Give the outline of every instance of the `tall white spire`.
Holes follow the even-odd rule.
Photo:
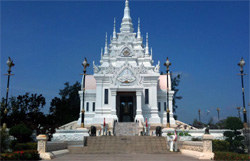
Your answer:
[[[149,52],[148,41],[148,33],[146,33],[146,43],[145,52],[145,56],[149,56]]]
[[[137,39],[141,39],[140,25],[140,18],[138,18],[138,28],[137,35]]]
[[[107,36],[107,32],[106,32],[105,45],[104,51],[104,55],[107,55],[108,53],[108,49]]]
[[[101,48],[101,58],[102,60],[103,52],[103,48]]]
[[[132,33],[134,31],[131,16],[130,18],[130,13],[129,4],[128,0],[126,0],[125,3],[124,14],[121,25],[120,31],[123,32],[128,32]]]
[[[114,17],[114,23],[113,36],[113,40],[116,40],[116,19]]]

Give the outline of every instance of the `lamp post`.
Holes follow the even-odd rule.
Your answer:
[[[218,116],[218,121],[220,121],[220,115],[219,117],[220,109],[221,108],[217,108]]]
[[[240,71],[241,73],[238,75],[241,75],[241,79],[242,89],[243,105],[243,113],[244,123],[244,127],[247,128],[247,118],[246,114],[247,112],[245,106],[245,101],[244,90],[244,86],[243,77],[245,74],[243,72],[244,72],[243,67],[245,64],[245,62],[243,58],[241,58],[240,63],[239,61],[238,66],[240,66]]]
[[[7,84],[6,99],[5,107],[4,114],[7,114],[8,110],[7,112],[8,100],[8,96],[9,88],[10,76],[14,74],[11,74],[11,69],[14,65],[13,60],[12,61],[10,57],[8,57],[8,59],[6,63],[8,65],[9,69],[8,70],[8,74],[4,74],[8,76]],[[4,126],[6,126],[5,122],[3,125]]]
[[[199,118],[199,122],[201,122],[200,115],[201,110],[199,108],[198,112]]]
[[[82,112],[81,127],[84,128],[84,121],[85,115],[84,104],[85,104],[84,100],[85,92],[85,83],[86,69],[89,65],[85,56],[83,63],[82,64],[84,68],[83,71],[83,78],[84,76],[83,81],[83,90],[82,88],[83,92],[83,108],[81,112]]]
[[[81,114],[82,115],[81,118],[81,127],[84,128],[84,123],[85,111],[86,110],[82,109]]]
[[[166,109],[167,115],[167,128],[170,128],[170,117],[169,102],[169,83],[168,79],[169,73],[169,68],[171,64],[169,60],[168,61],[168,57],[167,56],[166,63],[165,61],[164,66],[166,66],[167,78],[167,111]]]
[[[241,107],[236,107],[238,111],[238,116],[241,121],[241,119],[240,113]]]

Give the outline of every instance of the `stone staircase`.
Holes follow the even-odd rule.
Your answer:
[[[166,141],[165,137],[145,136],[100,136],[96,137],[87,137],[86,146],[81,145],[80,147],[79,145],[73,146],[68,146],[69,152],[75,154],[117,154],[132,153],[153,154],[163,154],[170,153],[168,149],[167,148]]]
[[[117,122],[115,125],[115,136],[138,136],[139,132],[138,125],[139,127],[139,123],[129,122]]]

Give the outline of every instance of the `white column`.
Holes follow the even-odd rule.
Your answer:
[[[170,126],[173,127],[175,126],[175,120],[173,116],[174,112],[173,114],[173,99],[174,91],[169,91],[169,103],[170,117]]]
[[[167,112],[164,110],[162,118],[163,118],[162,123],[164,125],[168,124],[167,123]]]
[[[112,107],[110,108],[112,108],[111,111],[111,117],[114,119],[118,120],[117,114],[116,111],[116,97],[117,93],[116,90],[111,90],[111,100],[110,98]]]
[[[136,91],[136,115],[135,120],[138,120],[140,122],[145,120],[143,120],[142,111],[142,91],[140,90],[141,91]]]
[[[103,103],[103,87],[102,80],[98,78],[98,80],[96,77],[96,104],[95,115],[92,120],[92,124],[97,124],[99,125],[103,123],[104,116],[103,115],[103,105],[102,107]]]
[[[96,82],[96,110],[95,111],[96,115],[101,115],[102,113],[102,108],[103,94],[103,90],[101,82],[99,85],[99,83],[97,84]]]
[[[151,117],[149,119],[149,123],[160,123],[160,118],[158,114],[157,101],[158,103],[157,98],[157,83],[152,83],[152,86],[149,92],[149,98],[151,98],[149,104],[150,102],[151,110]]]

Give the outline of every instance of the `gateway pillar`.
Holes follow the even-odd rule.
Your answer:
[[[116,90],[111,90],[111,104],[112,102],[111,116],[112,118],[118,120],[116,108],[116,98],[117,94]]]
[[[142,113],[142,91],[140,90],[141,91],[136,91],[136,113],[135,120],[139,120],[137,121],[141,122],[143,118]]]

